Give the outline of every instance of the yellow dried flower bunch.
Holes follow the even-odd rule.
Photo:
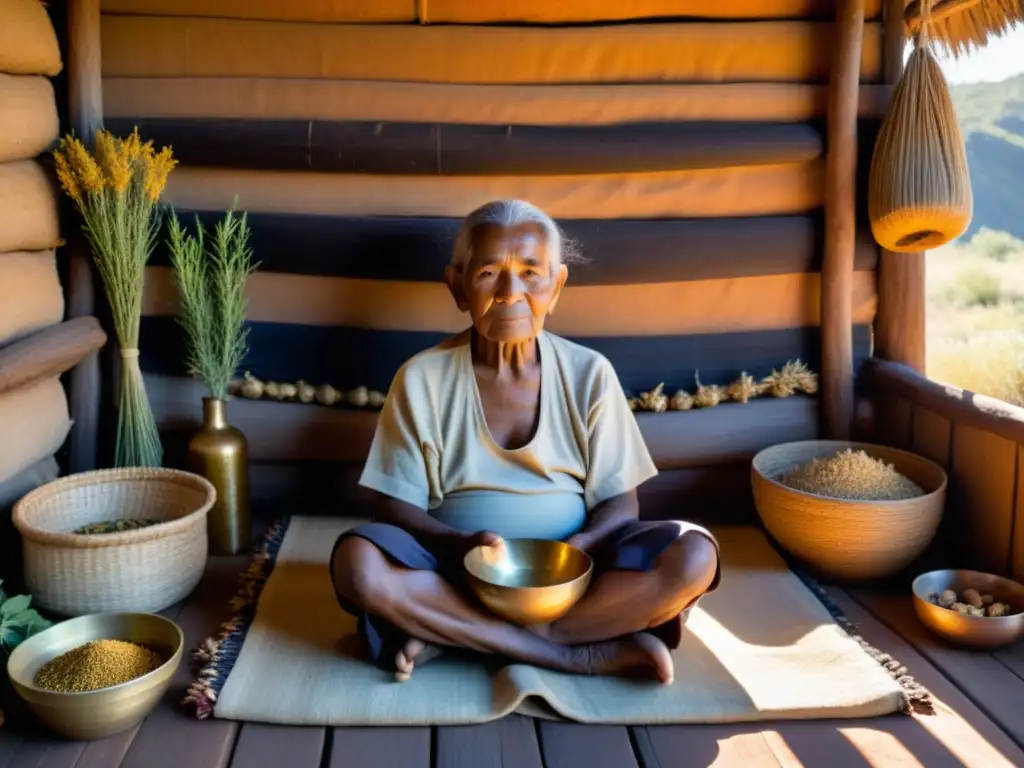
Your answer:
[[[57,175],[62,188],[80,209],[87,204],[89,197],[111,192],[122,196],[131,190],[143,193],[150,204],[159,200],[171,171],[177,164],[170,147],[155,151],[151,141],[143,142],[136,128],[127,138],[119,138],[105,130],[97,131],[95,137],[95,152],[91,155],[80,139],[72,136],[63,137],[54,153]]]
[[[127,138],[119,138],[105,130],[96,131],[92,153],[77,137],[64,136],[52,153],[60,186],[75,204],[83,219],[82,230],[88,242],[112,310],[114,327],[123,360],[116,444],[115,465],[120,466],[161,466],[162,448],[138,364],[138,342],[145,266],[155,242],[159,224],[158,202],[176,162],[169,147],[156,151],[151,142],[143,142],[136,128]]]

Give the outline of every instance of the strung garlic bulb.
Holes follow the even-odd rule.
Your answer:
[[[630,410],[636,412],[639,408],[639,402],[638,398],[633,397],[627,399],[628,407],[629,405]]]
[[[327,406],[332,406],[336,403],[341,400],[343,396],[341,392],[327,383],[317,388],[315,392],[315,399],[321,404]]]
[[[727,394],[729,398],[737,402],[746,403],[752,398],[756,398],[761,392],[760,388],[752,377],[744,371],[737,380],[731,383],[727,389]]]
[[[364,386],[360,386],[348,393],[348,400],[351,405],[358,407],[364,407],[367,405],[369,398],[369,390]]]
[[[252,376],[249,371],[245,371],[240,390],[243,397],[253,399],[260,399],[264,393],[264,383]]]
[[[694,398],[691,394],[684,390],[678,390],[672,397],[669,404],[671,410],[679,411],[692,409],[694,405]]]
[[[725,388],[718,385],[704,385],[700,383],[699,377],[699,373],[695,371],[695,379],[697,386],[697,391],[694,398],[696,407],[705,408],[717,406],[722,400],[726,398],[726,392]]]
[[[281,389],[281,385],[279,383],[272,381],[267,381],[264,386],[264,392],[266,396],[278,400],[282,400]]]
[[[383,407],[387,395],[379,391],[371,390],[368,392],[367,401],[369,406],[375,408],[379,408]]]
[[[279,390],[281,399],[288,400],[293,400],[297,398],[298,393],[298,389],[296,385],[288,383],[280,384]]]
[[[766,377],[762,380],[762,385],[773,397],[782,398],[788,397],[794,394],[796,390],[796,383],[793,375],[784,365],[781,371],[773,369],[771,374]]]
[[[802,391],[807,394],[815,394],[818,390],[818,378],[817,374],[810,371],[804,363],[798,359],[795,361],[787,362],[783,367],[783,373],[791,376],[796,389]]]
[[[664,383],[659,383],[654,389],[648,392],[642,392],[639,399],[639,408],[643,410],[657,412],[664,412],[668,406],[668,398],[663,393]]]
[[[312,403],[315,397],[315,388],[302,379],[297,382],[297,395],[300,402],[305,403]]]

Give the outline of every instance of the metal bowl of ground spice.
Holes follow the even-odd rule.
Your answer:
[[[818,440],[781,444],[763,450],[754,457],[751,476],[756,509],[767,530],[783,548],[824,576],[845,581],[871,580],[895,574],[922,554],[934,537],[942,516],[947,486],[946,473],[939,465],[917,454],[880,445],[839,441]]]
[[[145,718],[162,697],[181,661],[184,638],[177,624],[156,614],[140,613],[102,613],[82,616],[59,623],[21,643],[11,654],[6,667],[13,686],[28,707],[45,726],[66,737],[76,739],[98,739],[126,730]]]

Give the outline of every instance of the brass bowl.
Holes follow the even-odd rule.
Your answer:
[[[33,714],[46,726],[55,732],[72,739],[90,740],[102,738],[128,729],[147,716],[161,699],[181,661],[185,638],[177,624],[156,614],[140,613],[100,613],[86,615],[61,622],[27,639],[12,652],[8,660],[7,670],[13,686]],[[140,677],[118,685],[93,691],[66,693],[36,687],[33,682],[40,668],[54,658],[86,643],[102,639],[122,640],[145,646],[159,654],[165,662],[156,669]]]
[[[955,644],[975,648],[994,648],[1012,644],[1024,634],[1024,586],[1015,581],[991,574],[970,570],[950,570],[934,571],[920,575],[914,581],[912,587],[915,611],[922,623],[938,635]],[[929,595],[951,589],[959,593],[968,588],[972,588],[983,594],[991,594],[995,601],[1009,604],[1013,613],[999,617],[980,617],[965,615],[939,606],[927,600]]]
[[[559,541],[535,539],[506,539],[502,547],[475,547],[465,555],[464,564],[468,580],[476,595],[492,612],[513,623],[524,626],[551,622],[565,615],[587,590],[593,571],[593,562],[589,555],[577,548]]]

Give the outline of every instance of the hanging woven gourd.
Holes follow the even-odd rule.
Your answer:
[[[973,201],[963,137],[946,81],[932,51],[928,34],[931,0],[923,0],[921,24],[915,39],[915,49],[910,56],[878,135],[871,163],[868,196],[868,209],[873,236],[883,248],[897,252],[918,252],[937,247],[958,237],[966,230],[972,217]]]

